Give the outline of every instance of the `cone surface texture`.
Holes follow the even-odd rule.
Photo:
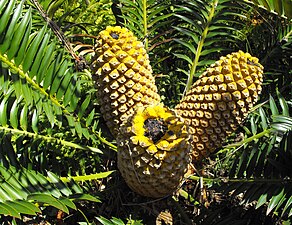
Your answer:
[[[119,128],[121,124],[128,116],[134,112],[134,108],[150,104],[158,104],[160,101],[160,97],[158,94],[148,57],[143,45],[128,29],[117,26],[115,27],[108,27],[99,34],[95,48],[95,55],[93,60],[92,67],[94,74],[94,78],[97,82],[98,90],[98,97],[101,108],[101,112],[112,134],[116,137]]]
[[[141,195],[156,198],[172,194],[178,187],[181,182],[190,161],[190,148],[191,146],[189,141],[191,137],[188,131],[188,127],[184,123],[180,117],[176,115],[174,111],[160,105],[153,106],[141,107],[131,116],[123,124],[117,137],[118,149],[118,167],[123,177],[130,188]]]
[[[193,161],[201,160],[202,158],[207,156],[223,144],[227,136],[231,134],[246,117],[253,104],[256,102],[261,91],[261,86],[263,79],[263,66],[259,64],[258,59],[247,53],[241,51],[222,57],[208,68],[199,78],[194,84],[191,89],[182,100],[175,108],[177,114],[181,116],[190,127],[190,132],[193,136],[192,149],[192,153]]]

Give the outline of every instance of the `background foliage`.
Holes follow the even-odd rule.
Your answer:
[[[61,222],[65,224],[151,224],[155,223],[180,224],[291,224],[292,208],[291,162],[292,158],[292,119],[291,115],[292,75],[291,57],[292,47],[291,0],[282,1],[180,0],[140,0],[100,1],[80,0],[76,1],[52,0],[31,1],[3,0],[0,4],[0,193],[0,223],[26,224],[45,221],[49,223]],[[244,124],[229,138],[222,149],[196,166],[198,173],[188,177],[177,195],[155,201],[138,196],[127,188],[116,169],[115,152],[116,148],[100,115],[89,65],[95,35],[107,26],[115,23],[128,27],[143,41],[149,54],[159,90],[165,104],[173,107],[205,69],[222,55],[241,49],[258,57],[265,68],[263,93]]]

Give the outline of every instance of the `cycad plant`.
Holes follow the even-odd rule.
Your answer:
[[[128,223],[147,224],[163,222],[169,224],[280,224],[284,221],[288,224],[292,211],[291,161],[292,157],[291,131],[292,127],[291,103],[291,58],[292,48],[291,1],[265,1],[193,0],[189,1],[127,0],[113,1],[111,7],[117,24],[131,30],[143,44],[148,55],[161,99],[164,104],[174,108],[204,71],[221,56],[241,50],[256,56],[264,67],[263,91],[244,123],[234,132],[218,150],[209,157],[190,165],[192,173],[185,176],[185,181],[175,195],[156,200],[141,197],[128,189],[118,173],[111,173],[117,169],[115,141],[106,126],[101,114],[97,91],[89,64],[93,48],[94,39],[82,39],[86,34],[95,35],[107,26],[113,24],[114,17],[108,13],[110,1],[77,1],[72,5],[67,1],[44,0],[40,1],[1,0],[0,5],[0,196],[0,221],[12,221],[15,225],[28,216],[35,219],[43,212],[43,218],[50,220],[45,215],[52,205],[68,217],[55,217],[68,224],[84,221],[88,224],[123,224],[122,220],[128,219]],[[94,5],[104,10],[94,14]],[[99,24],[92,29],[93,23]],[[80,60],[85,66],[81,67]]]

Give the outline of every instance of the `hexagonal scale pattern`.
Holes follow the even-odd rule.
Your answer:
[[[192,149],[192,153],[193,161],[198,161],[207,156],[222,145],[228,136],[241,124],[256,101],[261,91],[261,87],[263,79],[263,66],[259,63],[257,58],[251,56],[250,54],[240,51],[227,55],[226,57],[222,57],[208,68],[193,85],[191,89],[175,108],[177,114],[181,116],[190,127],[190,131],[193,136]]]
[[[131,31],[117,26],[113,27],[109,26],[104,30],[100,32],[95,45],[95,55],[93,59],[92,66],[94,73],[93,78],[97,81],[98,91],[98,98],[101,108],[101,112],[112,134],[116,137],[118,128],[127,117],[134,112],[134,108],[137,107],[150,104],[156,104],[160,102],[160,97],[158,94],[148,56],[142,42],[138,41]]]
[[[187,169],[190,159],[190,141],[191,136],[188,131],[188,126],[184,124],[183,120],[173,111],[161,105],[142,107],[137,109],[136,113],[129,117],[122,126],[117,137],[118,149],[118,168],[129,187],[136,192],[142,195],[155,198],[161,197],[172,194],[178,187]]]

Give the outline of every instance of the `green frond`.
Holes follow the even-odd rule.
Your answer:
[[[103,172],[99,173],[86,175],[78,176],[74,176],[70,177],[70,179],[69,179],[65,177],[61,177],[60,179],[64,182],[69,182],[72,178],[72,180],[80,182],[82,182],[94,180],[105,178],[107,177],[115,171],[106,171],[108,172]]]
[[[291,0],[272,0],[274,1],[265,0],[261,1],[257,0],[244,0],[247,2],[255,4],[255,5],[263,8],[273,13],[275,13],[283,17],[285,17],[289,19],[292,19],[292,4]]]
[[[173,20],[172,15],[172,11],[169,7],[169,1],[142,0],[133,1],[129,0],[120,0],[121,7],[122,13],[121,17],[124,19],[125,23],[124,25],[134,32],[140,39],[144,41],[146,50],[149,50],[150,44],[152,45],[155,43],[153,39],[155,36],[159,34],[159,28],[168,24],[170,25],[171,21]]]
[[[83,200],[90,201],[101,202],[98,198],[92,196],[84,193],[80,186],[72,180],[66,183],[62,182],[56,175],[50,172],[45,176],[35,171],[23,168],[10,167],[8,168],[0,166],[0,215],[8,215],[17,218],[21,218],[21,214],[34,215],[41,212],[40,206],[45,205],[54,207],[64,212],[69,213],[69,209],[77,210],[77,208],[74,202]]]
[[[97,35],[99,31],[103,29],[107,26],[115,24],[115,18],[111,9],[112,1],[110,0],[89,1],[85,2],[84,1],[58,0],[39,0],[39,2],[42,6],[49,18],[53,18],[56,23],[61,25],[61,29],[65,34],[68,39],[71,34],[84,34]]]
[[[189,90],[195,77],[199,76],[201,69],[211,64],[217,57],[230,51],[230,47],[242,42],[246,38],[241,30],[245,25],[246,19],[245,15],[249,7],[241,1],[234,2],[226,0],[224,1],[214,0],[212,1],[182,1],[182,3],[178,5],[174,15],[181,21],[177,26],[173,27],[179,32],[178,38],[175,40],[182,46],[181,50],[182,54],[176,54],[177,57],[186,61],[187,65],[184,69],[188,74],[188,77],[184,93]]]
[[[281,21],[274,20],[279,24],[277,29],[273,31],[274,35],[270,35],[271,40],[265,39],[268,43],[263,43],[266,47],[265,51],[261,54],[265,55],[262,59],[262,63],[266,69],[266,80],[269,85],[270,89],[283,92],[282,94],[286,94],[291,97],[291,92],[289,95],[289,91],[291,88],[291,72],[292,72],[290,63],[291,59],[292,49],[292,24],[286,21],[287,20]],[[261,50],[263,48],[259,46]]]
[[[276,214],[281,217],[286,218],[290,216],[292,212],[291,192],[292,184],[290,179],[292,172],[290,164],[292,159],[292,144],[291,140],[292,134],[292,119],[289,114],[289,107],[287,101],[279,94],[276,100],[271,95],[268,102],[255,110],[249,118],[248,123],[244,128],[245,133],[243,141],[226,146],[219,154],[225,152],[223,158],[218,161],[216,170],[225,169],[229,170],[227,178],[218,178],[219,184],[223,180],[225,181],[218,185],[219,189],[225,193],[232,193],[234,197],[239,194],[243,194],[242,203],[247,204],[256,201],[256,209],[265,206],[267,215]]]
[[[0,130],[2,135],[12,134],[16,136],[24,136],[54,144],[58,144],[67,147],[71,147],[84,150],[88,150],[100,153],[102,153],[99,149],[88,146],[82,146],[73,142],[63,140],[58,137],[47,136],[41,134],[43,128],[39,126],[39,123],[44,123],[43,115],[46,115],[48,120],[52,128],[59,121],[55,120],[57,116],[62,117],[62,110],[47,99],[42,99],[39,93],[35,92],[29,87],[24,79],[20,80],[15,80],[20,78],[11,73],[12,80],[5,80],[5,75],[9,75],[10,70],[4,70],[3,67],[0,76],[3,83],[2,90],[0,90],[0,110],[1,114],[0,125]],[[57,127],[60,129],[63,123],[61,120]],[[80,111],[84,113],[85,107],[82,107]],[[6,84],[10,84],[10,86],[6,86]],[[36,100],[38,104],[34,104]],[[82,132],[86,134],[85,131],[79,131]]]
[[[88,75],[74,72],[74,66],[68,53],[61,49],[56,38],[51,37],[53,33],[45,26],[40,26],[31,22],[35,12],[21,1],[18,5],[16,1],[6,1],[0,8],[2,12],[0,20],[2,24],[0,32],[1,36],[0,42],[1,82],[0,92],[2,108],[1,125],[30,132],[41,133],[45,127],[40,124],[49,122],[51,129],[58,129],[63,128],[67,123],[71,130],[73,135],[80,139],[84,137],[95,145],[101,142],[115,148],[112,144],[101,138],[97,131],[89,128],[89,125],[96,126],[96,122],[92,115],[94,109],[88,104],[82,103],[83,99],[80,98],[82,91],[94,90],[93,83]],[[94,99],[94,95],[87,95]]]

